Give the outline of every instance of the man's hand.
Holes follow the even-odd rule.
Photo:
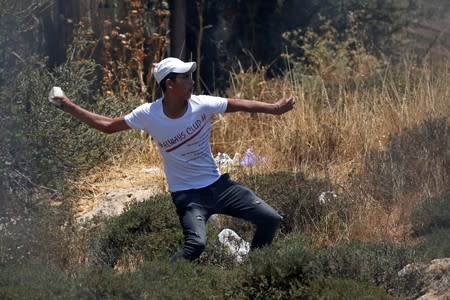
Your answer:
[[[295,105],[295,101],[294,97],[291,97],[287,98],[283,98],[274,103],[273,102],[274,108],[273,114],[280,115],[293,109],[294,105]]]
[[[51,90],[50,90],[48,98],[49,102],[56,106],[56,107],[61,109],[63,105],[62,100],[62,99],[65,95],[62,89],[59,87],[54,86]]]
[[[50,100],[50,102],[58,108],[62,110],[66,105],[66,104],[71,102],[71,100],[65,95],[61,96],[51,96],[49,100]]]

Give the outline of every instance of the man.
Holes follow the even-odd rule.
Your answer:
[[[53,97],[53,101],[59,101],[59,108],[92,127],[106,133],[112,133],[133,128],[144,130],[150,134],[156,141],[164,162],[164,169],[173,201],[182,226],[185,239],[183,247],[172,257],[171,262],[181,258],[192,260],[199,257],[206,245],[206,222],[211,215],[219,213],[241,218],[253,223],[257,227],[250,247],[257,248],[270,244],[280,224],[281,217],[273,208],[257,197],[253,191],[231,180],[228,174],[221,175],[218,167],[215,163],[210,147],[211,119],[215,114],[241,111],[245,112],[264,113],[279,115],[291,110],[295,103],[293,98],[279,100],[273,104],[250,100],[238,99],[229,99],[203,95],[199,96],[191,95],[194,85],[192,74],[196,69],[196,62],[184,62],[176,58],[169,57],[158,63],[154,70],[154,76],[163,91],[163,96],[154,102],[141,105],[125,116],[111,118],[88,111],[75,104],[66,96]]]

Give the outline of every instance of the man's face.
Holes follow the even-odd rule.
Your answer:
[[[192,79],[192,72],[188,72],[183,74],[179,74],[176,76],[176,80],[172,83],[171,90],[173,94],[181,98],[188,99],[189,99],[193,90],[194,85],[194,81]]]

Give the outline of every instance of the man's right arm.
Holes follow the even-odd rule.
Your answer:
[[[280,115],[285,113],[293,109],[296,100],[292,97],[288,98],[283,98],[274,103],[268,103],[254,100],[238,99],[234,99],[230,98],[226,100],[228,100],[226,112],[238,112],[265,113],[269,114]]]
[[[112,133],[124,130],[131,129],[125,121],[123,116],[114,118],[112,118],[94,113],[83,108],[71,101],[66,95],[62,97],[54,97],[54,99],[60,100],[61,104],[60,109],[70,114],[77,119],[91,127],[96,129],[105,133]]]

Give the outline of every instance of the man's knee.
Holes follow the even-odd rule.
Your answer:
[[[279,214],[275,212],[275,213],[268,215],[264,223],[268,226],[272,227],[273,228],[277,228],[280,226],[282,219],[282,218]]]
[[[279,227],[282,221],[282,218],[278,212],[271,207],[267,205],[266,204],[263,208],[263,213],[257,218],[255,223],[257,226],[261,226],[266,227],[275,228]]]

